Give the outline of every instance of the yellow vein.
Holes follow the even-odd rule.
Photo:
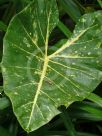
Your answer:
[[[82,70],[76,68],[72,68],[65,65],[57,62],[56,61],[48,60],[53,63],[61,66],[71,70],[79,71],[83,73],[88,75],[89,76],[94,77],[92,78],[97,78],[93,76],[94,75],[89,74],[86,72]]]
[[[69,98],[69,95],[63,90],[65,89],[63,89],[52,80],[45,75],[45,77],[43,78],[45,78],[55,85],[59,90],[60,88],[60,92],[61,90],[64,94],[68,95]],[[40,72],[39,72],[40,74],[42,73]]]
[[[78,37],[73,38],[65,44],[59,49],[55,52],[48,57],[50,58],[57,56],[55,55],[61,52],[71,45],[79,39],[87,30],[88,29],[84,30],[77,36]]]
[[[81,42],[77,43],[79,42],[73,44],[84,44],[92,42],[98,39],[99,38],[95,38],[84,42]]]
[[[38,83],[33,81],[32,82],[25,84],[19,85],[21,86],[17,86],[13,88],[10,89],[17,89],[25,86],[32,85],[38,85]]]
[[[20,108],[22,108],[27,106],[33,103],[32,101],[30,102],[29,102],[20,106]]]
[[[80,86],[76,86],[76,84],[74,83],[69,79],[62,74],[57,71],[50,66],[48,64],[48,67],[54,71],[59,75],[66,79],[68,81],[74,86],[79,89],[82,89],[78,87]]]
[[[56,104],[56,103],[48,94],[41,90],[41,93],[45,95],[52,101]]]
[[[69,95],[63,90],[65,89],[63,89],[52,80],[49,78],[45,76],[45,78],[49,80],[51,82],[62,92],[67,95],[68,95],[69,98]]]
[[[40,70],[35,68],[30,67],[26,67],[16,66],[6,66],[6,68],[14,68],[21,69],[25,69],[36,70],[40,72]]]
[[[27,130],[29,128],[33,115],[35,108],[36,103],[39,95],[40,93],[40,92],[43,82],[47,69],[48,63],[48,59],[46,56],[45,59],[44,63],[41,77],[39,82],[38,85],[36,93],[34,97],[32,108],[30,115],[29,122],[28,120]]]
[[[33,43],[41,53],[43,56],[44,54],[37,44],[36,44],[27,31],[25,27],[21,21],[20,19],[19,22],[23,25],[21,25],[28,36]]]
[[[39,59],[40,59],[44,61],[45,60],[41,58],[27,51],[22,48],[17,46],[17,45],[13,43],[12,47],[13,46],[14,46],[24,52],[28,54],[38,58]]]
[[[61,55],[57,55],[53,57],[58,58],[63,58],[76,59],[81,59],[79,58],[84,59],[91,59],[96,57],[88,56],[89,57],[85,56],[79,56],[75,55],[77,56],[71,56]]]
[[[44,120],[45,120],[45,118],[41,110],[38,105],[37,103],[36,106],[38,107],[38,111],[39,110],[41,115]]]
[[[52,58],[56,56],[56,54],[57,54],[61,52],[74,43],[86,32],[88,31],[86,30],[88,30],[96,26],[96,25],[93,26],[88,28],[84,30],[82,30],[82,31],[79,35],[74,38],[72,38],[65,43],[62,47],[52,54],[48,56],[50,57],[48,58]]]

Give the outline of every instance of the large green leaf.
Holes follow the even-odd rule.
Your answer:
[[[102,52],[102,47],[101,49],[102,41],[102,11],[97,12],[88,14],[83,16],[79,21],[75,29],[71,38],[57,50],[57,47],[48,47],[49,36],[51,32],[58,23],[58,12],[56,2],[55,0],[36,0],[32,3],[20,13],[14,17],[9,26],[8,30],[4,39],[4,50],[2,64],[2,69],[4,81],[4,88],[5,92],[10,99],[12,103],[15,114],[21,125],[24,129],[28,132],[32,131],[36,129],[50,121],[54,116],[60,113],[58,109],[61,105],[65,105],[67,107],[74,101],[82,100],[90,94],[102,80],[102,58],[101,60]]]

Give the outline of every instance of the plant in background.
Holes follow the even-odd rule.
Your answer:
[[[58,8],[56,0],[35,0],[31,2],[27,1],[21,1],[23,10],[22,10],[16,15],[13,18],[10,22],[6,32],[6,26],[1,23],[1,28],[5,30],[6,34],[4,38],[3,47],[3,55],[1,65],[3,77],[4,89],[5,94],[9,97],[12,104],[14,113],[23,129],[28,132],[31,132],[37,129],[46,124],[54,117],[62,112],[63,112],[61,117],[64,121],[68,129],[69,134],[72,136],[77,134],[74,129],[73,125],[66,111],[58,108],[65,105],[66,109],[69,106],[74,102],[83,100],[89,97],[89,101],[90,100],[94,101],[101,106],[102,101],[101,98],[92,93],[102,80],[102,37],[102,11],[98,11],[86,14],[78,20],[81,15],[80,11],[78,9],[78,5],[73,1],[69,1],[69,8],[75,7],[78,16],[75,16],[74,11],[70,13],[72,19],[77,22],[73,33],[60,21]],[[57,44],[50,45],[50,39],[57,26],[67,37],[58,41],[57,39]],[[65,0],[64,1],[60,0],[59,5],[65,5],[65,11],[67,1]],[[86,108],[79,104],[82,109]],[[8,98],[5,102],[8,103]],[[71,126],[68,126],[68,121]],[[72,132],[69,130],[72,129]]]

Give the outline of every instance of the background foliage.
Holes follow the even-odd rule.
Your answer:
[[[102,96],[101,89],[102,91],[101,83],[92,94],[91,96],[82,102],[76,102],[71,105],[66,111],[64,107],[60,107],[63,109],[63,113],[54,118],[53,120],[46,125],[40,128],[40,129],[28,134],[21,128],[13,113],[11,105],[8,99],[5,95],[3,91],[2,84],[3,86],[3,81],[1,73],[0,74],[0,136],[52,136],[101,136],[102,134]],[[50,38],[50,43],[48,44],[52,45],[62,38],[65,38],[70,36],[71,35],[75,25],[80,17],[82,15],[89,12],[93,12],[97,10],[101,10],[102,5],[102,1],[100,0],[58,0],[58,3],[60,15],[60,22],[57,27],[52,34]],[[0,61],[2,57],[3,39],[4,36],[9,22],[13,16],[24,8],[29,2],[29,0],[20,0],[16,2],[15,0],[1,0],[0,3]]]

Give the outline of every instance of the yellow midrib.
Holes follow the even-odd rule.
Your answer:
[[[37,100],[38,97],[42,86],[44,77],[45,77],[48,64],[49,59],[47,55],[48,45],[49,29],[49,25],[51,12],[51,9],[50,9],[48,17],[48,23],[46,36],[45,45],[45,56],[44,63],[42,71],[42,73],[38,86],[36,93],[36,94],[33,101],[32,110],[30,116],[29,123],[28,121],[27,130],[29,128],[33,114],[34,110]]]
[[[29,128],[31,121],[34,111],[37,100],[39,94],[42,86],[44,77],[45,77],[48,64],[49,59],[48,58],[46,55],[43,67],[42,73],[38,86],[35,97],[34,96],[33,106],[32,104],[32,109],[29,120],[27,127],[27,130]]]

